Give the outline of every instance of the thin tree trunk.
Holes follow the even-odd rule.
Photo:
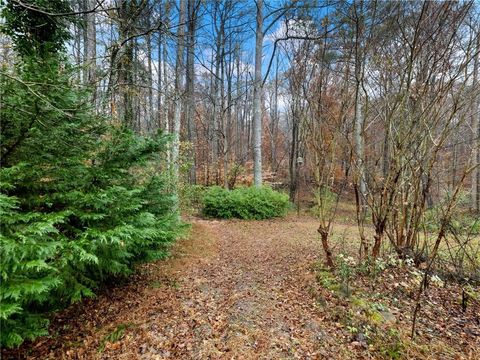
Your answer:
[[[256,29],[255,61],[255,75],[254,84],[253,107],[253,147],[254,169],[254,185],[258,187],[262,185],[262,107],[261,103],[262,95],[262,67],[263,45],[263,40],[264,36],[263,29],[263,0],[257,0]]]
[[[240,46],[238,41],[235,46],[235,51],[236,85],[235,108],[235,118],[236,122],[235,135],[235,159],[238,163],[238,159],[241,158],[242,140],[242,134],[243,136],[242,129],[243,129],[241,121],[242,121],[241,112],[241,108],[240,104],[241,100],[240,95],[241,97],[241,86],[240,63]]]
[[[133,2],[128,0],[123,0],[120,6],[119,13],[119,35],[121,41],[126,41],[125,45],[123,47],[119,67],[119,82],[120,104],[120,114],[121,120],[125,126],[131,129],[135,129],[134,117],[134,113],[131,88],[133,84],[133,65],[134,53],[133,42],[131,39],[127,41],[133,34],[132,33],[132,21],[131,16],[135,11]]]
[[[279,58],[277,55],[276,62],[276,66],[274,87],[274,95],[273,116],[271,116],[271,171],[276,173],[277,167],[277,155],[276,142],[278,126],[279,119],[278,118],[278,86],[279,88],[278,79],[278,64]]]
[[[364,158],[365,160],[364,147],[364,142],[363,131],[364,121],[362,109],[362,99],[361,94],[362,90],[363,74],[362,66],[359,59],[359,74],[357,78],[355,102],[355,112],[354,133],[355,155],[355,159],[357,163],[358,181],[359,188],[360,194],[360,198],[362,206],[366,205],[365,204],[366,190],[365,171]]]
[[[232,45],[231,38],[230,36],[229,49],[229,59],[227,69],[227,128],[225,134],[225,144],[224,167],[224,173],[228,175],[228,162],[231,150],[232,144],[232,136],[233,132],[232,130],[233,126],[232,121],[233,113],[232,115],[233,107],[233,102],[232,93],[233,89],[232,86],[233,68],[232,49]],[[229,185],[227,178],[226,187],[227,189]]]
[[[299,154],[298,150],[299,132],[299,127],[297,109],[297,98],[292,101],[294,102],[292,110],[292,134],[290,151],[289,164],[290,185],[289,188],[289,197],[291,202],[295,202],[295,197],[297,190],[298,178],[297,159]]]
[[[365,52],[363,40],[364,34],[363,5],[363,1],[354,4],[356,18],[355,23],[355,88],[354,127],[353,131],[354,141],[354,162],[356,166],[356,191],[357,221],[359,229],[361,241],[360,252],[360,257],[362,257],[362,249],[367,251],[368,247],[364,233],[364,225],[366,214],[366,200],[367,192],[366,185],[365,162],[364,139],[364,121],[362,105],[363,97],[362,98],[365,63]],[[377,243],[377,247],[381,246]],[[382,240],[380,238],[375,240]]]
[[[182,101],[181,103],[183,79],[183,66],[184,44],[185,13],[186,11],[186,0],[180,0],[180,9],[178,22],[177,39],[175,74],[175,103],[173,125],[173,136],[171,158],[172,171],[173,181],[175,185],[175,192],[178,192],[179,172],[179,154],[180,136]]]
[[[188,24],[187,47],[186,97],[186,108],[185,113],[187,124],[188,141],[195,147],[195,109],[194,86],[195,77],[194,66],[195,42],[196,20],[196,5],[195,7],[196,0],[188,0]],[[196,149],[192,147],[192,163],[189,172],[189,181],[192,185],[196,183]]]
[[[147,34],[146,38],[147,56],[147,72],[148,90],[148,113],[146,117],[147,123],[147,132],[151,132],[153,130],[154,118],[153,90],[153,82],[152,59],[152,46],[151,35]],[[151,14],[146,14],[147,20],[147,27],[149,30],[151,26],[150,17]]]
[[[249,90],[248,73],[245,77],[245,85],[244,83],[245,89],[244,110],[242,116],[244,139],[242,149],[242,161],[246,161],[249,156],[249,151],[251,148],[251,118],[250,114],[251,108],[249,105]]]
[[[79,66],[82,62],[81,54],[81,50],[82,36],[85,37],[85,32],[82,33],[81,24],[77,22],[73,24],[74,29],[73,50],[73,54],[75,61],[75,65]],[[85,76],[83,72],[78,72],[76,77],[80,84],[82,80],[82,75]],[[78,11],[82,10],[83,3],[79,4],[71,9]],[[5,21],[2,17],[1,21],[3,22]]]
[[[157,87],[158,85],[157,94],[157,102],[156,119],[158,128],[164,130],[165,128],[163,123],[161,114],[162,110],[163,102],[163,93],[162,70],[163,66],[162,65],[163,60],[162,56],[163,40],[164,36],[161,30],[158,35],[158,47],[157,56],[158,60],[157,79]],[[163,16],[163,7],[161,3],[160,6],[159,16],[162,22],[164,21]]]
[[[92,94],[93,102],[95,105],[96,97],[96,35],[95,12],[84,13],[85,26],[84,49],[86,76],[85,83],[92,87]],[[94,8],[96,4],[96,0],[85,0],[86,6],[86,10],[90,10]]]
[[[169,86],[167,68],[168,53],[166,36],[162,36],[162,43],[163,57],[162,55],[163,60],[162,65],[163,71],[164,93],[163,110],[164,122],[165,130],[167,134],[171,132],[169,117]],[[166,27],[170,26],[169,25],[169,14],[170,8],[169,4],[170,4],[169,0],[165,0],[165,7],[164,5],[165,13],[165,18],[164,22]],[[167,157],[170,157],[169,153]]]
[[[212,165],[214,169],[215,183],[217,186],[219,183],[219,158],[220,150],[219,137],[221,120],[222,116],[221,99],[222,94],[221,91],[220,75],[222,59],[222,48],[224,33],[224,24],[222,16],[220,16],[220,26],[216,34],[215,70],[212,88],[213,92],[212,96],[213,100],[212,129]],[[220,7],[220,4],[215,5]],[[217,10],[217,16],[218,14],[218,8]]]
[[[223,58],[224,58],[222,75],[222,79],[226,79],[227,86],[226,91],[226,108],[224,107],[224,124],[223,153],[223,162],[224,184],[224,188],[227,189],[229,188],[228,169],[228,164],[230,148],[230,144],[232,121],[232,52],[232,38],[233,37],[229,36],[228,48],[227,52],[228,54],[228,59],[225,59],[225,49]],[[226,25],[230,28],[230,23]],[[225,99],[225,95],[221,98]]]
[[[480,28],[477,32],[476,56],[474,60],[473,79],[473,89],[472,93],[474,97],[472,107],[472,119],[474,162],[476,167],[472,173],[472,187],[471,191],[472,195],[472,208],[479,212],[480,212],[480,94],[479,96],[480,88],[479,84],[480,50]]]

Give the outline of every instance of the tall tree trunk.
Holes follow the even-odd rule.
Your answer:
[[[121,120],[125,126],[131,129],[135,129],[135,119],[132,95],[134,50],[132,37],[134,19],[131,18],[135,12],[135,1],[131,0],[123,0],[120,5],[119,12],[119,33],[120,41],[125,41],[119,61],[119,83],[120,105],[120,116]]]
[[[297,189],[298,179],[297,159],[299,155],[298,149],[299,135],[299,125],[297,109],[299,108],[297,104],[298,100],[296,98],[293,100],[292,111],[292,134],[289,158],[289,174],[290,178],[289,191],[289,197],[291,202],[294,202]]]
[[[157,74],[157,104],[156,117],[157,127],[160,129],[165,130],[165,125],[163,124],[162,113],[162,107],[164,102],[163,99],[163,88],[162,73],[163,65],[162,67],[163,59],[162,54],[164,33],[161,30],[158,35],[157,54],[158,63]],[[164,4],[160,3],[159,8],[159,17],[162,22],[164,22],[163,13],[163,5]]]
[[[277,152],[276,145],[278,126],[279,119],[278,118],[278,89],[279,85],[278,78],[278,66],[279,58],[277,55],[276,60],[276,66],[274,86],[274,98],[273,111],[271,117],[271,159],[271,171],[276,173],[277,169]]]
[[[170,103],[169,98],[168,77],[167,70],[167,65],[168,53],[166,36],[162,36],[162,48],[163,52],[162,61],[163,59],[161,66],[163,70],[164,92],[163,111],[165,132],[170,134],[171,130],[169,118],[169,107]],[[164,22],[167,29],[169,25],[169,20],[170,4],[169,0],[165,0],[164,10],[165,14],[165,18]]]
[[[95,12],[88,12],[84,14],[85,29],[84,42],[84,64],[86,71],[85,83],[92,88],[93,99],[93,103],[95,104],[96,98],[96,35]],[[85,10],[92,10],[96,4],[96,0],[85,0]]]
[[[224,36],[221,47],[220,78],[220,115],[219,124],[221,124],[221,135],[222,133],[221,142],[221,151],[223,166],[223,183],[225,188],[228,188],[228,184],[226,170],[226,162],[225,164],[227,150],[226,137],[227,129],[226,118],[225,87],[225,66],[226,62],[225,53],[225,38]],[[223,23],[223,15],[222,17],[222,25]]]
[[[246,73],[244,86],[245,88],[244,109],[242,119],[244,138],[242,145],[242,161],[246,161],[249,156],[249,151],[251,148],[251,108],[249,100],[249,84],[248,75]]]
[[[216,32],[216,38],[215,65],[215,69],[212,89],[213,91],[212,98],[213,98],[212,129],[212,165],[214,169],[215,179],[216,186],[219,184],[219,160],[220,148],[219,137],[221,121],[223,115],[221,105],[222,101],[221,100],[222,93],[221,92],[221,84],[220,80],[221,72],[222,56],[224,37],[224,24],[223,17],[220,15],[220,26]],[[218,7],[216,10],[218,16]],[[220,4],[216,4],[216,6],[220,6]]]
[[[237,162],[240,157],[241,159],[242,139],[243,134],[242,132],[243,128],[242,124],[241,109],[241,86],[240,63],[240,46],[238,41],[235,46],[235,56],[236,82],[235,110],[236,129],[235,130],[235,158]]]
[[[232,38],[233,37],[229,36],[228,51],[229,57],[228,57],[226,73],[227,89],[227,102],[226,127],[224,135],[224,177],[225,175],[224,183],[224,187],[227,189],[229,186],[228,171],[228,162],[230,154],[231,148],[232,122],[232,111],[233,107],[232,98],[232,79],[233,75],[232,42]]]
[[[78,2],[79,11],[83,12],[82,19],[80,23],[81,34],[77,34],[79,37],[79,45],[82,44],[84,48],[78,51],[81,52],[81,56],[79,53],[79,61],[82,60],[82,63],[79,62],[78,64],[82,64],[82,80],[83,84],[88,84],[88,59],[87,55],[88,51],[88,36],[87,23],[88,21],[87,16],[87,12],[89,4],[89,0],[82,0]]]
[[[366,189],[365,173],[364,158],[364,146],[363,125],[364,123],[362,109],[362,102],[360,92],[360,84],[357,84],[355,103],[355,113],[354,134],[355,154],[355,158],[357,165],[358,179],[358,183],[360,194],[360,198],[363,206],[365,205]]]
[[[194,66],[195,44],[196,18],[196,0],[188,0],[188,24],[187,47],[186,91],[186,108],[185,112],[187,124],[188,141],[195,147],[195,109],[194,86],[195,77]],[[196,183],[196,149],[193,146],[192,150],[192,163],[189,172],[189,181],[192,185]]]
[[[77,22],[73,24],[73,29],[74,33],[73,38],[73,52],[74,62],[76,66],[80,66],[82,62],[81,49],[82,41],[82,37],[84,41],[85,35],[85,30],[82,31],[81,23]],[[75,11],[82,11],[84,6],[84,2],[72,5],[72,9]],[[85,78],[85,71],[81,72],[78,72],[76,78],[79,83],[83,81],[82,77]],[[6,21],[2,18],[0,20],[2,23]]]
[[[480,65],[480,29],[478,29],[477,34],[476,55],[474,60],[473,79],[473,83],[472,85],[473,89],[472,93],[474,97],[472,107],[472,121],[474,157],[474,163],[476,167],[472,173],[472,187],[471,191],[472,195],[472,208],[479,212],[480,212],[480,93],[479,79]]]
[[[364,122],[362,104],[362,100],[364,69],[364,51],[362,43],[363,21],[357,18],[356,25],[355,57],[355,79],[356,83],[355,88],[355,110],[354,133],[354,137],[355,159],[357,167],[359,192],[360,192],[360,198],[363,207],[365,205],[366,187],[365,171],[364,162],[365,158],[364,149],[364,137],[363,132]]]
[[[171,159],[173,181],[175,185],[175,191],[178,197],[179,168],[179,155],[180,135],[182,102],[181,101],[182,96],[183,76],[184,71],[183,70],[184,40],[185,17],[186,7],[186,0],[180,0],[180,4],[178,24],[177,37],[176,61],[175,70],[175,103],[173,123],[173,137]]]
[[[151,35],[147,33],[146,37],[147,57],[147,70],[148,92],[148,113],[146,117],[147,123],[147,132],[151,132],[154,128],[154,115],[153,92],[153,80],[152,57],[152,46]],[[150,17],[152,13],[146,13],[146,20],[147,28],[150,29],[151,25]]]
[[[361,258],[363,249],[366,255],[368,246],[364,232],[364,226],[366,214],[366,198],[367,194],[365,166],[364,135],[364,121],[362,105],[363,99],[362,93],[364,92],[363,88],[365,63],[364,25],[363,0],[358,3],[354,3],[355,15],[355,47],[354,52],[355,59],[354,63],[355,71],[355,96],[354,119],[354,127],[353,131],[354,141],[354,163],[356,166],[356,184],[355,195],[356,193],[357,219],[361,239],[360,253]],[[376,239],[381,241],[381,238]]]
[[[222,83],[222,129],[222,135],[223,133],[222,142],[222,149],[223,171],[223,184],[225,189],[228,189],[228,175],[227,177],[228,169],[228,136],[229,126],[228,121],[229,103],[228,99],[229,95],[228,84],[225,92],[225,77],[228,72],[225,68],[227,61],[225,58],[225,45],[222,52],[222,69],[221,73]],[[227,96],[227,102],[225,99]]]
[[[254,84],[253,107],[253,147],[254,169],[254,184],[258,187],[262,185],[262,107],[261,103],[262,95],[262,67],[263,45],[263,40],[264,36],[263,29],[263,0],[257,0],[256,29],[255,61],[255,75]]]
[[[133,50],[132,73],[132,83],[130,93],[130,95],[132,98],[134,113],[134,122],[136,131],[140,134],[144,134],[143,130],[146,129],[146,123],[148,120],[145,113],[143,114],[140,112],[143,110],[145,111],[147,107],[140,104],[140,96],[138,96],[139,90],[138,86],[139,82],[139,68],[133,65],[137,62],[139,50],[138,36],[133,39]]]

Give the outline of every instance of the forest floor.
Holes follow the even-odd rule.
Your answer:
[[[411,315],[416,291],[415,272],[404,266],[388,267],[373,280],[360,274],[353,279],[348,290],[320,265],[323,257],[316,232],[317,222],[313,217],[290,215],[286,218],[264,221],[217,221],[193,218],[190,236],[176,244],[168,260],[141,265],[136,274],[124,283],[111,286],[96,297],[58,313],[52,321],[51,336],[26,344],[16,351],[3,352],[3,358],[54,359],[363,359],[391,358],[446,359],[478,359],[480,352],[480,303],[472,301],[464,312],[459,304],[459,287],[453,283],[430,287],[424,299],[414,340],[410,340]],[[352,224],[336,224],[336,252],[351,243],[356,230]]]

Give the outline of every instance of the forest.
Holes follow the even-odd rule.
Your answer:
[[[0,0],[0,337],[1,359],[478,359],[480,352],[480,3],[474,0],[449,1],[429,0]]]

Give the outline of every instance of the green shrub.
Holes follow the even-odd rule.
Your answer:
[[[111,278],[130,274],[136,262],[161,258],[167,255],[168,246],[179,233],[180,225],[176,214],[172,212],[173,196],[168,192],[167,181],[161,174],[149,173],[147,165],[158,156],[165,144],[165,138],[148,139],[112,129],[105,132],[110,140],[90,144],[90,148],[74,145],[76,141],[83,143],[76,123],[63,121],[59,116],[42,119],[47,128],[32,129],[28,139],[6,157],[0,173],[0,269],[0,309],[1,345],[11,347],[19,344],[24,340],[46,334],[48,312],[66,306],[87,296],[92,296],[100,284]],[[3,104],[0,115],[7,126],[15,119],[8,113],[15,103],[10,95],[3,92]],[[57,144],[58,150],[40,145],[50,141]],[[8,90],[9,85],[0,80],[0,88]],[[63,145],[62,140],[72,144],[68,151]],[[62,124],[53,129],[50,120]],[[56,153],[63,151],[63,158]]]
[[[240,188],[233,190],[226,190],[220,187],[211,187],[205,193],[203,197],[203,214],[209,217],[230,219],[228,218],[252,219],[258,220],[282,216],[285,215],[289,207],[288,196],[279,192],[275,191],[268,187],[258,187]]]
[[[78,90],[72,80],[75,76],[60,50],[66,24],[54,17],[45,16],[10,3],[2,14],[7,19],[4,29],[11,29],[15,39],[24,39],[34,42],[32,46],[17,40],[16,47],[19,57],[15,68],[0,73],[0,118],[3,126],[0,135],[2,167],[0,173],[0,340],[2,346],[12,347],[46,333],[50,312],[89,296],[107,280],[130,274],[136,262],[161,258],[167,255],[168,247],[182,228],[174,211],[174,198],[169,190],[168,179],[158,171],[168,139],[160,134],[151,138],[137,136],[124,127],[114,127],[104,118],[95,116],[89,108],[87,94]],[[66,1],[59,0],[54,2],[42,2],[42,7],[48,3],[52,12],[64,12],[68,5]],[[37,22],[54,33],[49,35],[31,28],[31,24]]]

